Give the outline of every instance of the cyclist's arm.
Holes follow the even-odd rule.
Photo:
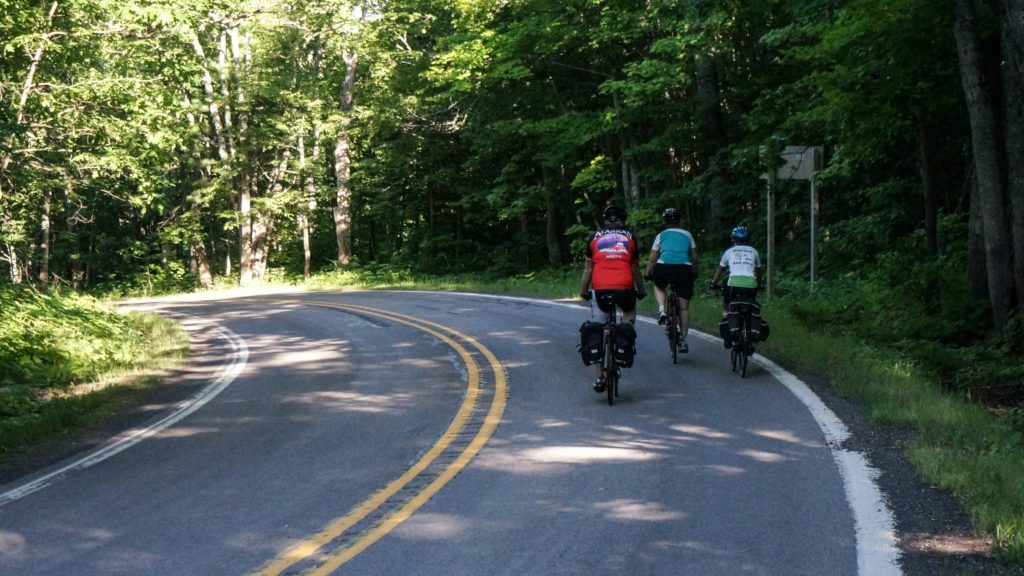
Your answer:
[[[725,267],[719,266],[716,270],[714,276],[712,280],[712,284],[716,285],[720,283],[720,280],[726,269]]]
[[[594,261],[589,257],[585,259],[585,264],[583,274],[581,281],[580,295],[585,298],[590,293],[591,283],[594,267]]]
[[[691,246],[689,249],[689,253],[691,264],[692,272],[692,276],[695,280],[698,276],[699,272],[699,263],[697,251],[695,247]]]
[[[652,249],[650,253],[648,263],[646,267],[645,276],[650,276],[656,263],[660,257],[660,250]]]
[[[637,293],[642,299],[646,293],[645,291],[644,280],[639,265],[639,259],[633,260],[631,265],[633,278]]]

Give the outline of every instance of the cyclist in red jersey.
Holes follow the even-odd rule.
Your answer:
[[[602,211],[603,227],[592,235],[586,249],[585,266],[581,282],[580,297],[591,302],[595,321],[604,322],[616,305],[622,310],[622,322],[634,323],[636,315],[636,299],[646,297],[644,283],[639,264],[639,250],[631,232],[626,227],[627,212],[618,206],[610,205]],[[598,363],[595,390],[604,392],[604,377],[600,363]]]

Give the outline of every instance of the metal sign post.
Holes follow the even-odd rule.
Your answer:
[[[774,173],[770,172],[766,175],[768,180],[768,251],[767,255],[768,275],[768,294],[770,298],[773,274],[774,240],[774,217],[773,196],[775,180],[808,180],[810,184],[810,205],[809,209],[810,241],[810,292],[814,291],[817,262],[817,217],[819,202],[815,179],[815,175],[823,166],[823,146],[786,146],[781,155],[783,163]]]

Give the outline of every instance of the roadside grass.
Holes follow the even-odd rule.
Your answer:
[[[8,457],[81,430],[117,412],[132,396],[156,383],[155,370],[171,367],[187,355],[189,343],[187,334],[175,324],[154,314],[120,313],[92,298],[71,293],[39,292],[29,289],[4,289],[0,294],[4,312],[0,317],[0,458]]]
[[[793,368],[828,376],[836,392],[859,403],[876,424],[911,429],[916,436],[907,451],[908,457],[925,481],[952,491],[972,518],[978,531],[992,536],[996,557],[1009,564],[1024,564],[1024,490],[1021,483],[1024,476],[1024,435],[1008,420],[970,399],[951,393],[926,375],[926,371],[894,349],[876,347],[852,337],[809,328],[789,311],[784,301],[766,302],[762,311],[772,327],[769,340],[759,345],[759,352]],[[717,324],[721,314],[720,300],[698,297],[690,304],[694,327],[717,336]]]

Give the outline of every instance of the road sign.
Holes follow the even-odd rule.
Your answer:
[[[786,146],[781,155],[785,163],[777,169],[776,178],[780,180],[811,180],[816,172],[821,171],[823,160],[823,146]]]
[[[774,225],[774,201],[775,181],[780,180],[810,180],[810,291],[814,290],[817,256],[816,238],[817,234],[818,194],[815,181],[815,174],[823,168],[823,146],[786,146],[780,156],[784,163],[776,169],[774,174],[768,173],[761,176],[768,181],[767,198],[767,226],[768,230],[767,247],[767,272],[766,291],[769,298],[773,295]]]

